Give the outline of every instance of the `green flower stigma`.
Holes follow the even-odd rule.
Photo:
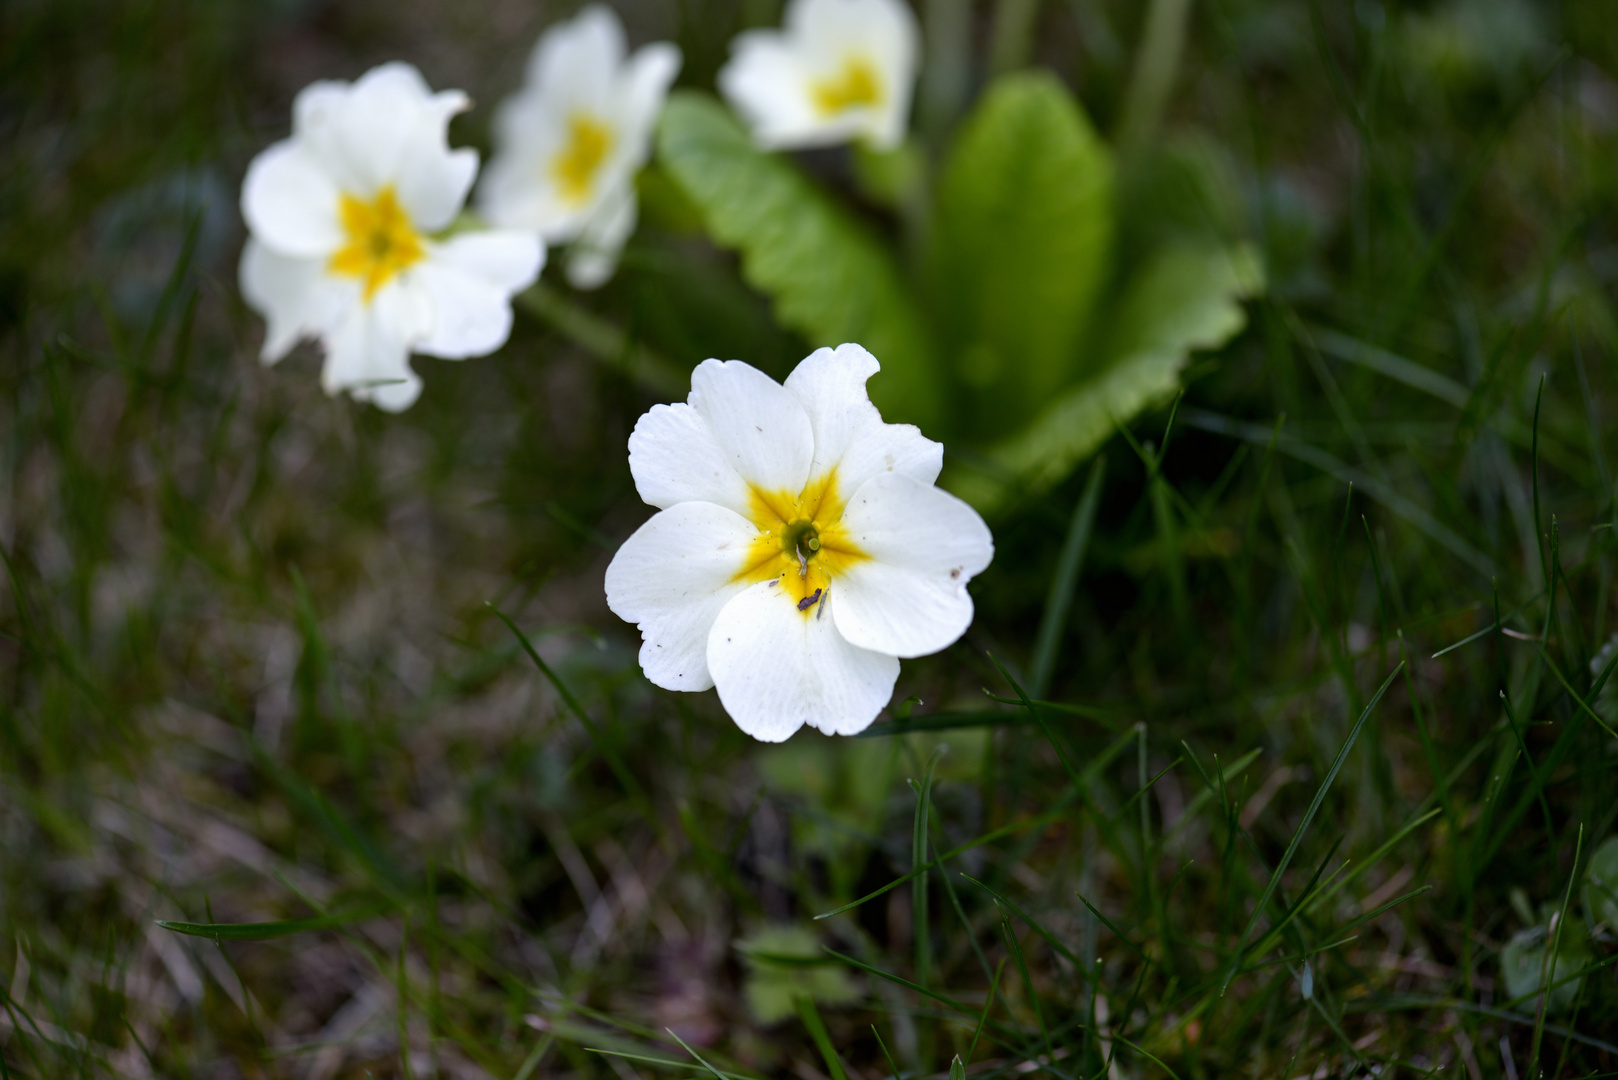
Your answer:
[[[782,532],[782,549],[788,554],[798,559],[801,565],[806,565],[809,559],[814,558],[821,548],[821,542],[814,522],[804,519],[788,524]]]

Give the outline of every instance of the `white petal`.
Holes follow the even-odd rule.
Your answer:
[[[808,413],[814,435],[815,458],[810,475],[818,477],[836,467],[841,491],[851,493],[873,476],[889,472],[909,476],[929,486],[937,479],[942,465],[943,445],[925,438],[914,425],[884,423],[868,396],[865,382],[880,369],[876,358],[860,345],[850,344],[814,351],[788,376],[785,385]]]
[[[852,495],[842,520],[853,542],[872,558],[854,564],[836,578],[837,605],[835,612],[840,632],[853,643],[906,658],[938,652],[959,638],[970,624],[974,609],[966,587],[969,580],[988,566],[993,556],[992,536],[982,518],[968,505],[951,494],[901,475],[884,473],[868,481]]]
[[[620,75],[618,116],[625,130],[625,140],[630,143],[631,163],[636,167],[644,163],[649,154],[651,133],[671,86],[681,67],[682,57],[679,49],[669,42],[650,43],[638,50],[625,65]]]
[[[701,691],[713,686],[706,659],[708,634],[723,606],[748,586],[733,580],[744,567],[748,547],[758,530],[738,514],[709,502],[684,502],[656,514],[623,544],[606,570],[605,587],[609,608],[623,619],[637,624],[644,638],[639,661],[649,681],[669,690]]]
[[[634,230],[638,215],[637,199],[632,182],[621,184],[598,205],[567,252],[566,271],[570,284],[579,289],[595,289],[606,283],[614,273],[623,247]]]
[[[623,27],[616,14],[603,4],[591,4],[571,20],[557,24],[543,35],[530,57],[528,80],[548,96],[571,102],[599,102],[606,97],[612,75],[623,61],[625,50]]]
[[[476,154],[470,150],[450,151],[447,140],[448,119],[469,106],[469,98],[459,90],[433,94],[415,67],[396,61],[373,68],[351,86],[328,82],[316,83],[300,94],[295,106],[295,130],[299,141],[317,157],[343,190],[366,199],[385,186],[393,185],[417,227],[430,232],[448,225],[460,208],[476,170]]]
[[[278,254],[251,236],[245,244],[239,270],[240,287],[247,302],[265,318],[268,327],[260,358],[266,363],[278,362],[301,338],[317,336],[334,323],[342,308],[353,300],[355,290],[325,274],[325,258],[298,258]]]
[[[579,15],[548,30],[532,53],[525,87],[497,108],[493,126],[495,153],[479,184],[478,205],[488,221],[505,227],[534,229],[551,243],[567,243],[625,212],[620,205],[603,219],[603,205],[632,183],[633,174],[649,157],[652,127],[681,61],[677,48],[664,42],[646,46],[625,61],[623,28],[610,9],[594,4]],[[582,112],[611,130],[611,145],[592,178],[592,189],[583,200],[565,197],[554,179],[553,165],[570,141],[572,119]],[[599,237],[592,243],[602,257],[582,259],[578,273],[580,281],[603,281],[610,275],[616,246]]]
[[[721,361],[710,359],[697,366],[692,375],[692,390],[687,401],[702,416],[729,464],[745,481],[766,492],[786,492],[795,498],[806,485],[813,456],[813,437],[809,421],[801,405],[787,390],[768,376],[741,361]]]
[[[250,232],[263,243],[286,255],[309,257],[329,255],[343,243],[343,232],[338,212],[340,192],[336,182],[319,160],[298,142],[290,140],[274,144],[256,157],[249,166],[242,189],[241,209]]]
[[[825,610],[838,600],[836,588],[809,614],[798,611],[790,595],[766,581],[747,588],[722,608],[708,636],[707,662],[723,706],[742,730],[764,742],[781,742],[806,723],[828,734],[854,734],[868,727],[891,698],[900,667],[897,657],[854,647],[837,630],[834,614]]]
[[[448,150],[447,141],[435,146],[423,139],[417,142],[406,154],[401,166],[397,183],[398,196],[417,229],[424,232],[436,232],[449,226],[461,210],[477,173],[479,155],[472,149]]]
[[[719,75],[720,90],[748,124],[758,145],[773,149],[819,146],[861,138],[879,149],[891,149],[903,140],[916,73],[920,33],[913,14],[902,0],[795,0],[787,6],[783,32],[753,31],[739,35],[733,44],[733,57]],[[852,58],[868,63],[881,86],[881,98],[875,106],[851,107],[827,116],[813,101],[813,83],[838,78]]]
[[[423,321],[431,315],[422,309],[420,296],[396,281],[382,288],[370,303],[355,303],[326,339],[327,353],[321,383],[328,394],[348,389],[356,399],[371,401],[390,411],[399,411],[411,405],[420,393],[421,383],[409,366],[410,343],[422,337]]]
[[[433,256],[434,261],[452,265],[510,294],[522,291],[536,280],[545,262],[545,246],[533,235],[525,231],[511,230],[480,230],[456,235],[436,246]]]
[[[416,351],[452,360],[484,355],[500,347],[508,337],[513,319],[510,300],[513,293],[534,282],[543,258],[543,247],[533,234],[507,231],[486,231],[459,235],[436,247],[427,261],[410,271],[432,302],[432,332],[414,346]]]
[[[489,223],[500,228],[532,230],[542,236],[547,243],[563,243],[574,238],[581,223],[578,210],[564,203],[550,176],[549,164],[561,145],[559,136],[554,142],[497,150],[483,172],[476,196],[479,212]]]
[[[846,139],[852,131],[847,126],[829,127],[813,108],[808,89],[810,74],[804,70],[798,54],[774,31],[751,31],[738,35],[732,46],[733,55],[718,74],[718,85],[726,100],[745,122],[757,143],[765,149],[782,149],[826,144]]]
[[[431,298],[433,329],[424,339],[414,343],[414,351],[446,359],[456,360],[485,355],[499,348],[509,335],[513,319],[508,293],[456,267],[428,262],[412,271],[419,288]]]
[[[655,405],[638,420],[628,442],[630,468],[642,500],[655,507],[666,508],[689,501],[711,502],[743,515],[749,510],[748,486],[732,465],[704,420],[688,403],[669,405]]]
[[[920,30],[910,6],[901,0],[796,0],[786,17],[790,28],[796,29],[804,50],[812,56],[835,57],[835,65],[852,52],[864,56],[875,66],[883,85],[883,98],[877,107],[849,111],[851,117],[858,116],[861,134],[877,149],[892,149],[903,140],[915,81],[920,44]],[[801,20],[794,26],[794,14]]]
[[[624,144],[624,131],[611,114],[610,102],[590,102],[579,107],[613,128],[614,146],[593,177],[593,194],[582,202],[565,197],[555,179],[553,166],[558,155],[564,152],[570,137],[570,118],[575,107],[562,100],[542,97],[541,92],[531,87],[502,105],[496,116],[496,150],[478,186],[478,208],[490,223],[506,228],[535,230],[549,243],[567,243],[578,236],[606,194],[631,183],[632,163]]]

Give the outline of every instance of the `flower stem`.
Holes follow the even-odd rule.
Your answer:
[[[570,300],[566,296],[541,282],[534,285],[515,298],[518,305],[579,346],[596,360],[661,395],[682,398],[689,388],[689,374],[661,355],[635,341],[621,329]]]
[[[1160,120],[1175,78],[1184,42],[1192,0],[1151,0],[1140,45],[1125,102],[1118,143],[1126,153],[1137,150],[1151,139]]]
[[[1022,68],[1027,64],[1032,45],[1034,26],[1040,5],[1039,0],[999,0],[996,6],[993,25],[989,61],[989,74],[991,78]]]
[[[925,7],[925,54],[920,91],[920,122],[928,143],[935,153],[943,144],[949,129],[965,104],[970,78],[971,30],[972,13],[970,0],[927,0]]]

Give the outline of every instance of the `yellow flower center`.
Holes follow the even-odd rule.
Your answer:
[[[407,212],[401,207],[392,186],[386,186],[370,202],[343,192],[340,196],[340,216],[346,242],[330,259],[328,268],[333,274],[361,279],[364,283],[364,299],[369,302],[381,287],[397,274],[426,256],[425,248]]]
[[[614,134],[611,127],[586,112],[574,112],[569,118],[567,142],[552,161],[551,171],[565,201],[577,205],[586,202],[593,192],[597,174],[614,145]]]
[[[734,576],[733,581],[751,583],[773,581],[806,619],[817,616],[835,577],[869,556],[856,545],[842,521],[845,503],[839,491],[835,469],[811,483],[796,497],[785,491],[767,492],[753,487],[748,517],[759,530],[748,551],[743,569]]]
[[[833,76],[813,81],[810,90],[813,102],[823,116],[832,116],[852,108],[875,106],[881,103],[883,97],[881,80],[874,66],[862,56],[848,56],[844,61],[842,68]]]

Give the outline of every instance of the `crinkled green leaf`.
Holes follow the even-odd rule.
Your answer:
[[[1618,929],[1618,836],[1607,839],[1592,855],[1586,869],[1585,882],[1586,902],[1594,919],[1605,923],[1611,928]],[[1612,685],[1613,680],[1609,679],[1607,685]]]
[[[1172,395],[1179,386],[1179,376],[1193,350],[1218,348],[1244,327],[1247,317],[1240,301],[1260,291],[1264,278],[1257,253],[1245,244],[1228,248],[1186,244],[1159,251],[1125,287],[1108,330],[1095,354],[1102,360],[1074,386],[1066,390],[1022,432],[992,448],[976,468],[952,470],[945,485],[986,512],[1002,505],[1014,492],[1039,492],[1064,478],[1078,462],[1101,445],[1116,428],[1146,408]]]
[[[1028,415],[1069,379],[1094,304],[1109,275],[1114,226],[1112,157],[1067,89],[1050,73],[1027,72],[1003,77],[989,88],[958,136],[940,180],[932,268],[940,341],[948,345],[956,373],[974,398],[963,419]]]
[[[821,346],[857,341],[878,357],[883,372],[871,382],[870,393],[887,418],[931,426],[937,419],[940,402],[938,381],[928,369],[928,348],[924,326],[904,288],[895,262],[887,248],[785,157],[760,152],[734,118],[713,98],[695,91],[672,94],[659,122],[658,141],[659,162],[701,211],[710,235],[719,245],[739,251],[746,281],[773,299],[777,321]]]
[[[795,1015],[797,997],[807,997],[819,1004],[836,1006],[858,1000],[859,992],[846,968],[828,960],[816,935],[802,926],[765,926],[736,944],[748,970],[743,989],[743,995],[751,1014],[758,1023],[768,1025]]]
[[[1549,946],[1549,935],[1545,926],[1530,927],[1515,934],[1501,949],[1500,963],[1508,997],[1514,1000],[1536,997],[1542,985],[1551,987],[1545,998],[1547,1010],[1556,1011],[1572,1006],[1584,978],[1569,978],[1590,963],[1582,927],[1570,919],[1564,931],[1553,965],[1545,963]]]

